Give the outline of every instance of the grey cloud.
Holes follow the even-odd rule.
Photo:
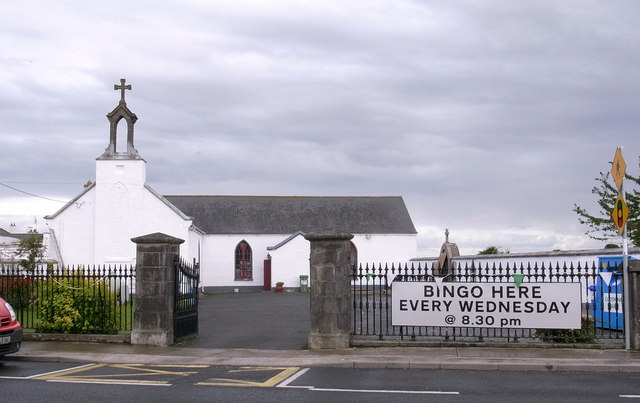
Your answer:
[[[150,8],[136,3],[124,18],[114,11],[118,5],[83,7],[72,1],[55,8],[42,1],[34,11],[16,3],[9,6],[16,19],[0,16],[0,41],[7,50],[0,62],[0,78],[8,91],[0,92],[0,118],[3,122],[3,180],[84,183],[93,176],[93,163],[108,142],[108,123],[104,115],[117,105],[118,93],[111,88],[123,76],[134,86],[127,96],[128,105],[138,116],[135,145],[148,163],[148,181],[163,194],[230,194],[403,195],[421,233],[420,248],[427,251],[447,227],[473,249],[498,244],[513,251],[586,244],[571,208],[574,202],[591,204],[593,180],[607,165],[617,145],[626,145],[629,168],[637,170],[635,131],[638,126],[638,19],[640,8],[634,1],[451,2],[328,2],[306,5],[284,1],[264,5],[260,2],[164,2]],[[57,187],[69,198],[82,190],[73,184]]]

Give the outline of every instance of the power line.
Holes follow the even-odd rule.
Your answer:
[[[11,181],[1,180],[0,178],[0,182],[7,184],[29,184],[50,185],[76,185],[79,183],[77,182],[51,182],[29,181]]]
[[[0,183],[3,186],[13,190],[30,196],[39,198],[51,201],[62,203],[67,203],[67,201],[63,201],[49,198],[37,195],[18,189],[8,185],[4,183]]]

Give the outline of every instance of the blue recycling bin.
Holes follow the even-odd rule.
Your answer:
[[[594,317],[596,327],[613,330],[624,330],[623,304],[623,297],[622,256],[602,256],[598,258],[598,265],[599,273],[605,273],[598,276],[594,289]],[[635,258],[628,257],[629,261]]]

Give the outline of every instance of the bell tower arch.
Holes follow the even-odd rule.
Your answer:
[[[137,120],[137,116],[127,107],[125,97],[125,90],[132,90],[132,84],[126,84],[126,79],[122,78],[119,85],[115,83],[114,90],[120,90],[121,96],[119,103],[113,111],[106,115],[110,123],[110,131],[109,144],[104,153],[97,159],[141,159],[137,151],[134,146],[134,125]],[[118,125],[121,120],[126,121],[126,150],[121,150],[117,149]]]

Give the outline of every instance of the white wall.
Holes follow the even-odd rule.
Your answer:
[[[283,281],[286,287],[299,288],[299,275],[309,275],[310,243],[301,234],[295,237],[285,244],[275,249],[267,250],[268,247],[276,246],[288,238],[291,234],[273,235],[236,235],[205,235],[203,242],[203,253],[201,263],[201,284],[205,289],[215,287],[223,289],[250,287],[262,288],[264,279],[264,261],[270,254],[272,267],[271,280],[271,287],[275,286],[275,282]],[[359,263],[405,263],[415,256],[417,249],[417,235],[372,235],[368,237],[362,234],[355,235],[353,241],[358,251]],[[235,248],[241,240],[247,241],[251,247],[253,255],[253,280],[234,280]]]
[[[95,264],[132,264],[135,256],[135,245],[129,240],[133,237],[141,235],[140,219],[139,215],[142,211],[146,170],[146,163],[142,160],[128,160],[109,159],[96,161],[96,190],[95,241]]]
[[[139,236],[159,232],[181,239],[185,241],[180,247],[180,255],[191,262],[193,258],[198,258],[197,253],[197,243],[200,237],[190,230],[192,223],[192,219],[187,219],[179,214],[152,193],[145,188],[142,206],[138,209],[139,215],[136,220],[135,227],[139,229],[138,233],[131,235],[128,239]],[[135,244],[134,246],[134,257],[135,255]]]
[[[63,263],[66,265],[77,265],[82,264],[89,265],[94,263],[94,255],[95,209],[95,188],[91,188],[74,202],[52,219],[46,220],[48,228],[52,229],[59,248]],[[52,248],[51,244],[48,248]]]
[[[47,220],[48,226],[53,230],[65,265],[92,264],[135,264],[136,246],[130,239],[158,231],[185,241],[181,246],[181,255],[191,259],[196,256],[192,243],[198,239],[189,229],[193,221],[176,212],[145,187],[145,162],[141,160],[96,160],[96,184],[73,203],[69,205],[53,219]]]
[[[537,264],[540,268],[542,264],[547,268],[551,265],[555,268],[557,264],[576,267],[579,265],[582,267],[597,265],[599,256],[617,255],[621,256],[621,250],[609,249],[595,249],[593,250],[585,250],[554,252],[519,253],[511,254],[489,255],[474,255],[454,257],[453,261],[461,267],[469,266],[474,263],[483,267],[495,265],[505,267],[508,265],[512,268],[515,263],[519,268],[522,264],[525,268],[529,265],[533,268]],[[640,248],[630,248],[629,252],[631,257],[636,258],[640,257]],[[426,258],[422,259],[414,259],[415,261],[426,262],[435,262],[438,258]]]
[[[417,235],[401,235],[393,234],[389,235],[381,234],[372,234],[368,239],[368,235],[362,234],[356,234],[352,240],[358,251],[358,263],[364,265],[368,263],[377,265],[387,263],[392,264],[405,263],[416,257],[417,251]]]
[[[225,287],[229,288],[250,287],[263,287],[263,263],[268,254],[267,247],[277,244],[285,237],[281,235],[252,235],[232,234],[230,235],[204,235],[203,242],[201,268],[201,283],[203,287]],[[252,248],[253,280],[235,280],[235,247],[243,240],[247,241]]]
[[[309,263],[310,255],[310,242],[305,239],[303,235],[298,235],[280,248],[270,251],[272,258],[271,286],[275,288],[275,283],[280,281],[284,282],[284,287],[289,288],[297,288],[300,284],[300,275],[310,275],[310,267]]]
[[[188,232],[188,237],[185,243],[186,245],[183,244],[180,251],[181,255],[187,259],[189,263],[193,263],[194,258],[196,262],[201,262],[204,251],[204,236],[198,231],[192,228],[190,228]]]

